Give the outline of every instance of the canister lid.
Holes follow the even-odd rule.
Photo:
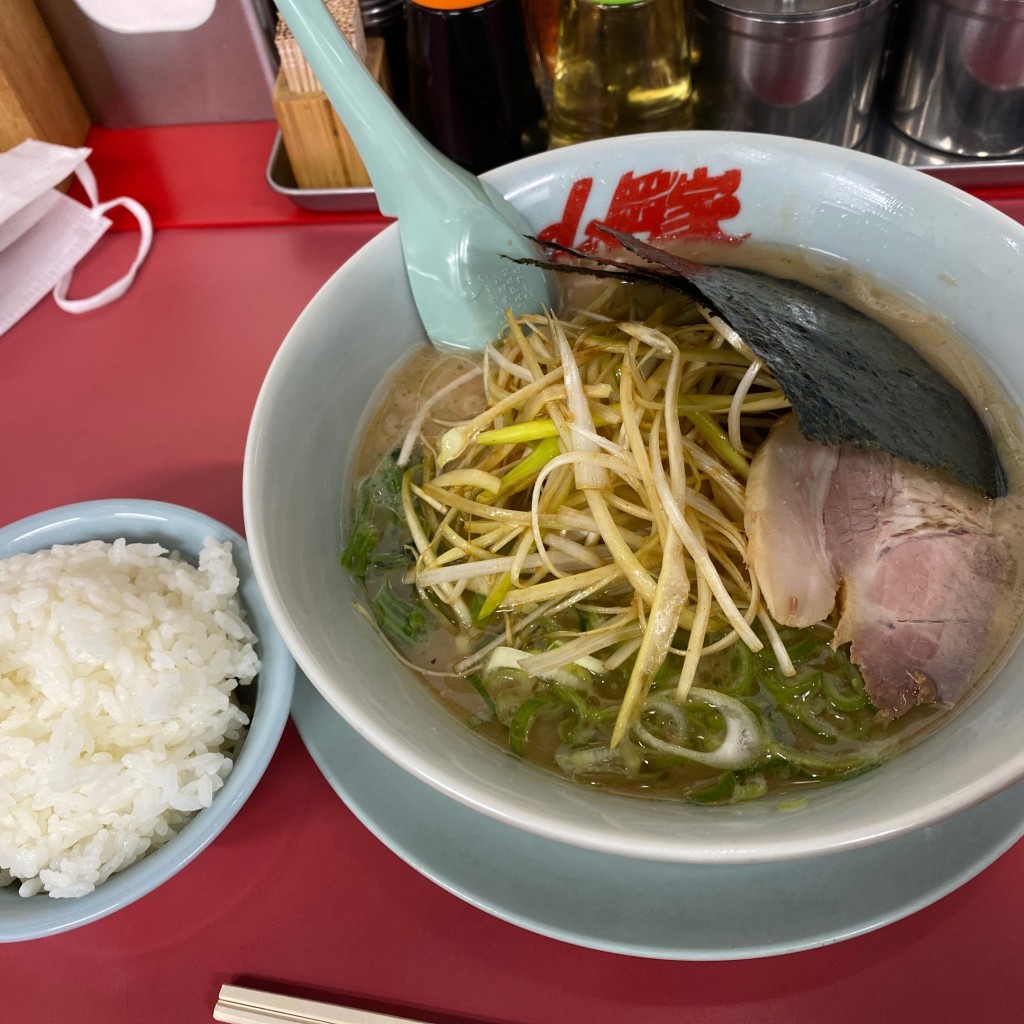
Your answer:
[[[727,13],[750,17],[754,19],[781,23],[791,21],[812,20],[835,17],[872,6],[887,7],[892,0],[702,0],[701,6],[706,12],[718,8]]]

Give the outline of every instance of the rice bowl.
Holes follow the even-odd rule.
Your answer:
[[[6,623],[17,622],[20,645],[9,628],[6,650],[27,653],[35,668],[34,684],[24,690],[29,671],[6,661],[4,689],[7,729],[1,745],[6,767],[1,853],[27,882],[0,887],[0,941],[19,941],[73,928],[119,909],[147,893],[190,862],[229,823],[260,778],[280,738],[289,707],[295,667],[273,627],[252,576],[244,538],[213,519],[183,508],[158,502],[94,501],[42,513],[0,529],[0,559],[23,580],[29,570],[33,584],[19,590],[17,615],[6,605]],[[51,627],[51,637],[32,619],[53,611],[50,622],[63,616],[63,630]],[[243,681],[241,702],[229,698],[236,680]],[[140,626],[150,616],[160,621],[148,635]],[[33,700],[11,698],[21,684],[24,692],[34,694]],[[181,560],[172,560],[160,552],[181,552]],[[123,575],[134,577],[134,586],[125,587]],[[91,566],[88,576],[74,559]]]

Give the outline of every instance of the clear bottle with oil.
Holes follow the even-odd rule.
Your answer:
[[[558,146],[603,137],[653,131],[684,129],[692,126],[690,67],[687,49],[683,0],[561,0],[557,55],[552,88],[550,119],[551,146]]]

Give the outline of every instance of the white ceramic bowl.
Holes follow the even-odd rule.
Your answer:
[[[281,638],[263,600],[253,572],[245,540],[234,530],[199,512],[161,501],[126,500],[90,501],[47,510],[0,528],[0,558],[44,549],[56,544],[72,544],[94,539],[112,541],[122,536],[131,542],[159,543],[169,550],[176,550],[195,564],[206,537],[230,542],[240,585],[239,594],[249,622],[257,636],[261,670],[245,699],[255,699],[250,725],[230,774],[209,807],[198,812],[179,832],[158,849],[99,884],[91,893],[75,898],[54,898],[42,893],[27,898],[19,896],[15,886],[0,888],[0,942],[22,941],[55,934],[90,923],[123,908],[156,889],[199,855],[234,818],[261,778],[275,750],[288,717],[294,684],[295,664]]]
[[[985,798],[1024,775],[1024,650],[1016,650],[976,700],[929,739],[875,772],[809,793],[807,805],[797,813],[781,813],[771,800],[718,809],[631,799],[590,791],[525,765],[450,719],[378,642],[352,609],[355,587],[338,565],[340,521],[350,488],[349,461],[372,395],[392,366],[423,341],[404,274],[397,230],[392,226],[349,260],[321,289],[285,339],[264,383],[253,417],[245,463],[244,506],[254,566],[272,613],[296,659],[321,694],[359,733],[410,773],[485,814],[528,831],[590,849],[657,860],[737,863],[802,857],[866,844],[928,825]],[[1024,362],[1018,353],[1024,314],[1024,228],[960,191],[916,172],[863,154],[799,140],[747,134],[693,132],[612,139],[539,155],[488,174],[537,231],[562,223],[561,240],[579,244],[590,220],[607,218],[615,196],[631,193],[635,203],[618,203],[618,227],[661,234],[673,228],[712,230],[818,254],[826,264],[844,264],[876,279],[882,288],[907,293],[960,328],[1017,408],[1024,408]]]

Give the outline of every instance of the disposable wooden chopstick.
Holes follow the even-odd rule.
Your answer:
[[[213,1012],[214,1019],[225,1024],[424,1024],[419,1021],[329,1004],[314,1000],[291,997],[240,986],[223,985]]]

